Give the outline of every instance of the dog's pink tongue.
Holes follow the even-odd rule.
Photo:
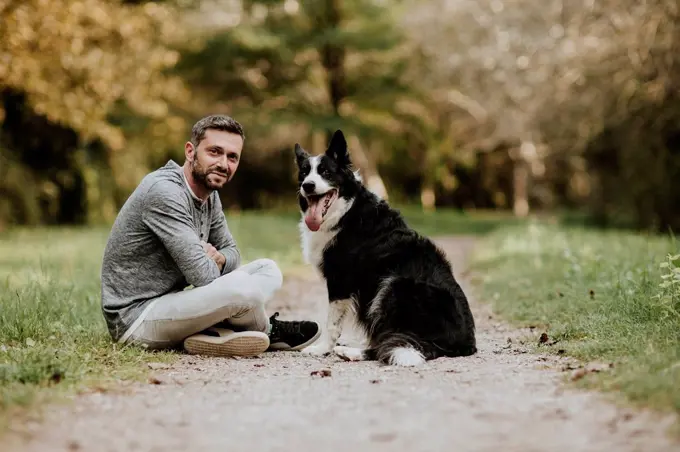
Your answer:
[[[308,228],[312,231],[317,231],[320,227],[322,220],[322,206],[320,200],[316,202],[309,202],[309,206],[306,213],[305,218],[305,222]]]

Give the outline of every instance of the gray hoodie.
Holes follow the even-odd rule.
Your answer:
[[[112,338],[117,341],[131,325],[151,300],[170,292],[182,290],[189,285],[196,287],[207,285],[220,276],[230,272],[240,265],[240,254],[229,230],[219,197],[215,190],[204,203],[195,196],[187,184],[182,167],[170,159],[166,165],[147,175],[123,205],[114,223],[105,249],[101,273],[101,300],[104,317]],[[207,256],[201,244],[202,240],[211,244],[226,257],[226,262],[221,272],[215,262]]]

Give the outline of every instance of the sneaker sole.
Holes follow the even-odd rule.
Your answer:
[[[267,335],[260,332],[247,331],[230,334],[224,337],[218,337],[201,334],[194,335],[185,339],[184,344],[184,348],[188,353],[192,354],[214,356],[252,356],[260,354],[266,351],[269,347],[270,343]]]
[[[274,343],[269,346],[269,350],[282,351],[299,351],[315,342],[319,338],[321,334],[321,329],[319,329],[314,337],[305,342],[294,347],[290,347],[288,344],[282,343]]]

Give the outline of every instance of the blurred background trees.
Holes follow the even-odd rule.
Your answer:
[[[71,224],[110,221],[144,174],[172,159],[183,162],[183,146],[194,120],[214,112],[230,114],[245,125],[247,141],[238,175],[222,194],[225,206],[238,209],[291,205],[295,192],[292,147],[295,142],[321,153],[331,132],[340,127],[350,136],[350,152],[371,188],[393,201],[420,203],[424,208],[503,209],[522,216],[532,212],[566,210],[582,213],[602,225],[624,225],[661,230],[680,227],[680,16],[677,0],[192,0],[140,1],[106,0],[0,0],[0,224]]]

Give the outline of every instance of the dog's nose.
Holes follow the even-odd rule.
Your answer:
[[[312,193],[315,189],[315,183],[310,181],[311,182],[304,182],[302,185],[303,190],[307,193]]]

